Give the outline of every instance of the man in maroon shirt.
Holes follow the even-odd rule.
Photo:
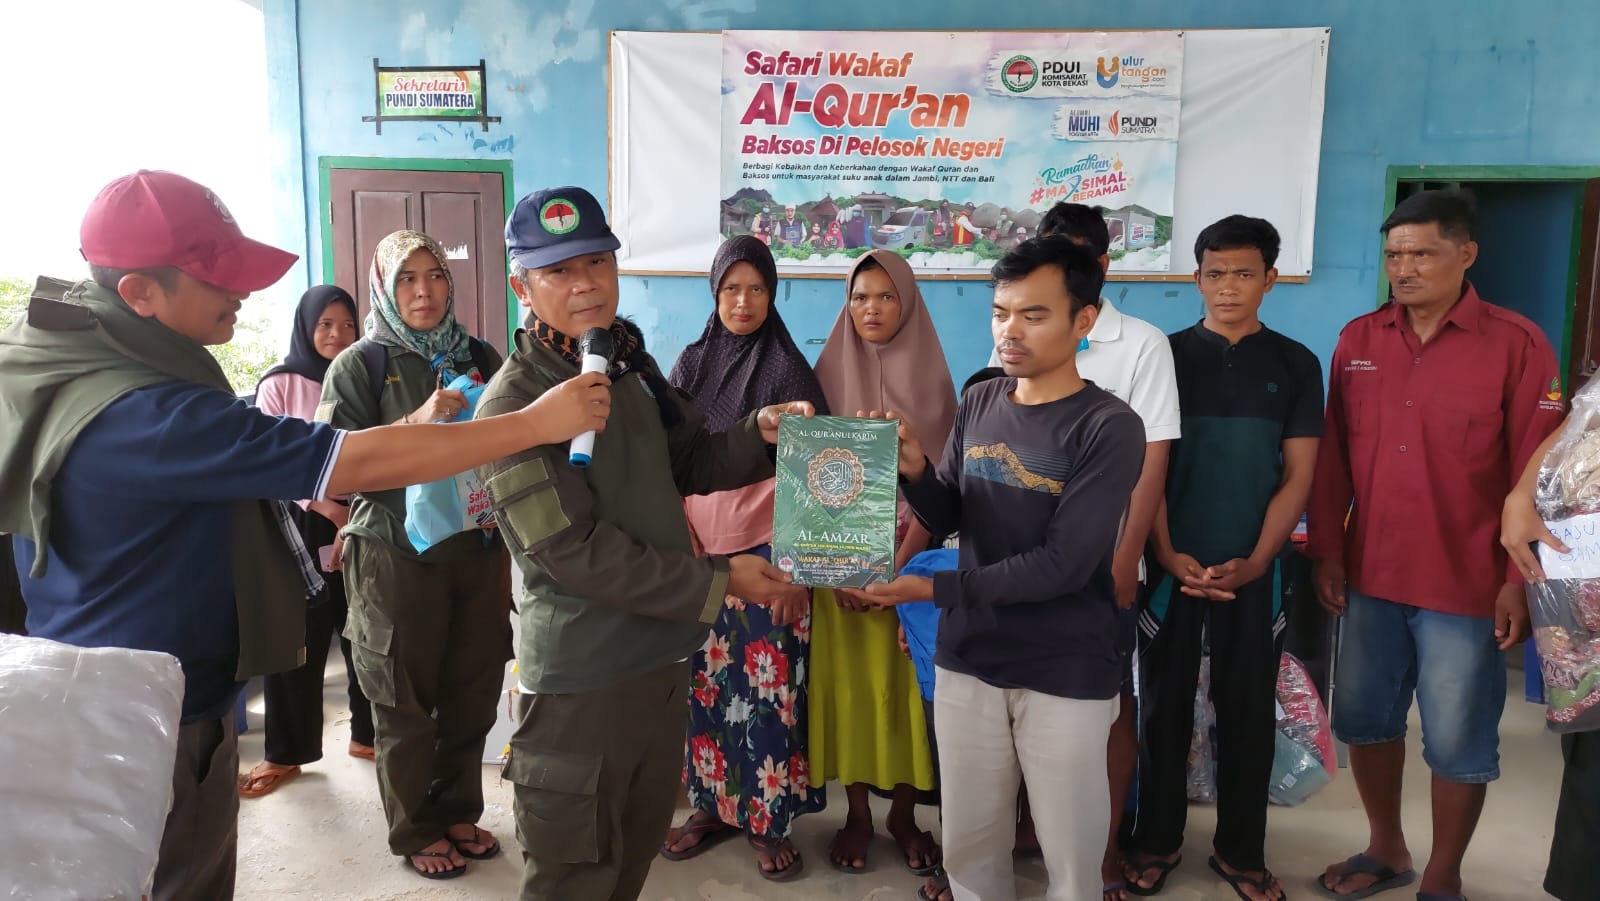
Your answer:
[[[1477,255],[1471,198],[1455,192],[1425,191],[1404,200],[1384,224],[1384,258],[1394,300],[1350,323],[1341,335],[1331,363],[1325,437],[1321,445],[1308,517],[1318,599],[1344,621],[1332,728],[1350,747],[1350,762],[1370,825],[1367,849],[1327,869],[1318,886],[1332,897],[1361,897],[1412,883],[1415,875],[1400,820],[1407,717],[1414,691],[1424,726],[1424,759],[1432,771],[1433,849],[1419,889],[1422,901],[1461,898],[1460,866],[1485,801],[1487,783],[1498,777],[1498,725],[1507,693],[1503,651],[1526,635],[1527,613],[1521,578],[1498,543],[1500,505],[1533,450],[1561,419],[1563,408],[1556,361],[1548,341],[1530,320],[1481,300],[1465,276]]]

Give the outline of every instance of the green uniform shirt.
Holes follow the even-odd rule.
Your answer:
[[[727,560],[694,556],[681,497],[737,488],[773,477],[772,457],[753,416],[724,433],[710,433],[687,395],[673,388],[681,422],[669,432],[663,424],[658,406],[641,376],[634,372],[614,381],[608,428],[596,437],[592,465],[584,470],[569,465],[567,444],[538,447],[478,468],[525,586],[518,656],[522,685],[534,692],[567,693],[591,691],[686,658],[700,648],[727,595]],[[576,367],[520,330],[510,359],[491,382],[478,407],[478,417],[516,411],[579,372]]]
[[[321,399],[315,418],[349,432],[396,423],[419,408],[438,387],[438,378],[427,359],[412,351],[388,346],[385,380],[380,398],[375,402],[367,369],[359,346],[351,346],[332,362],[324,379]],[[405,488],[354,494],[345,534],[382,541],[407,553],[417,554],[405,531]],[[431,559],[449,553],[452,547],[474,533],[462,533],[430,549],[423,557]],[[499,353],[485,343],[484,351],[497,368],[502,360]]]

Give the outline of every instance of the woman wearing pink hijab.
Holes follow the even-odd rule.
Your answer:
[[[813,623],[810,751],[814,783],[836,778],[846,785],[850,812],[829,848],[830,863],[844,872],[863,872],[873,829],[868,803],[870,786],[894,792],[886,826],[904,852],[907,868],[923,877],[937,872],[943,856],[932,836],[918,827],[915,818],[916,791],[933,789],[936,772],[914,666],[898,651],[896,613],[863,609],[843,596],[819,590],[813,608]],[[815,368],[830,408],[836,416],[890,410],[906,418],[929,453],[940,455],[954,423],[957,400],[940,342],[908,263],[892,250],[874,250],[859,258],[847,278],[847,298]],[[933,539],[902,503],[897,518],[896,572],[916,553],[927,549]]]

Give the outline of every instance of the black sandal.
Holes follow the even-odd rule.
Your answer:
[[[1250,901],[1249,896],[1245,894],[1242,887],[1247,886],[1255,889],[1264,895],[1269,893],[1274,883],[1279,882],[1269,869],[1263,868],[1263,876],[1258,880],[1242,873],[1230,874],[1222,868],[1216,857],[1212,856],[1208,860],[1209,867],[1232,888],[1240,899]],[[1280,898],[1287,901],[1287,893],[1280,884]]]
[[[457,878],[465,874],[467,868],[465,864],[457,866],[450,860],[451,854],[447,851],[417,851],[403,856],[407,866],[417,875],[423,878],[433,880],[441,880]],[[422,870],[417,868],[414,863],[414,858],[425,858],[423,857],[444,859],[451,862],[452,868],[447,870],[432,872]]]
[[[484,845],[480,840],[481,834],[479,827],[473,824],[473,838],[469,840],[459,840],[446,836],[458,853],[467,858],[480,861],[492,859],[501,852],[501,842],[496,838],[494,843],[481,852],[473,853],[461,847],[462,844]]]
[[[737,827],[729,825],[714,817],[697,821],[692,813],[690,818],[682,825],[671,830],[659,853],[665,859],[672,861],[684,861],[699,856],[718,844],[732,837],[740,831]],[[673,851],[667,846],[688,836],[698,836],[700,840],[683,851]],[[679,833],[676,839],[671,836],[674,831]]]
[[[1153,858],[1143,863],[1136,863],[1132,865],[1136,874],[1141,876],[1153,870],[1159,873],[1157,880],[1149,887],[1140,886],[1138,878],[1127,880],[1124,890],[1129,894],[1142,897],[1155,896],[1161,892],[1169,876],[1182,862],[1183,858],[1181,854],[1169,861],[1158,858]]]
[[[781,852],[786,844],[795,854],[789,865],[780,869],[767,870],[758,863],[758,871],[764,879],[774,882],[783,882],[791,880],[799,876],[804,867],[803,858],[790,840],[786,838],[773,842],[750,833],[747,837],[750,845],[759,853],[765,855],[770,859],[775,859],[777,853]]]

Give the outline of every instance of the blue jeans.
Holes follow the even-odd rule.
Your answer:
[[[1505,703],[1507,681],[1504,656],[1493,637],[1493,620],[1442,613],[1372,597],[1350,588],[1342,630],[1332,722],[1335,737],[1349,745],[1379,744],[1404,739],[1413,693],[1417,701],[1422,726],[1425,762],[1438,777],[1457,783],[1486,783],[1498,779],[1498,727]]]

